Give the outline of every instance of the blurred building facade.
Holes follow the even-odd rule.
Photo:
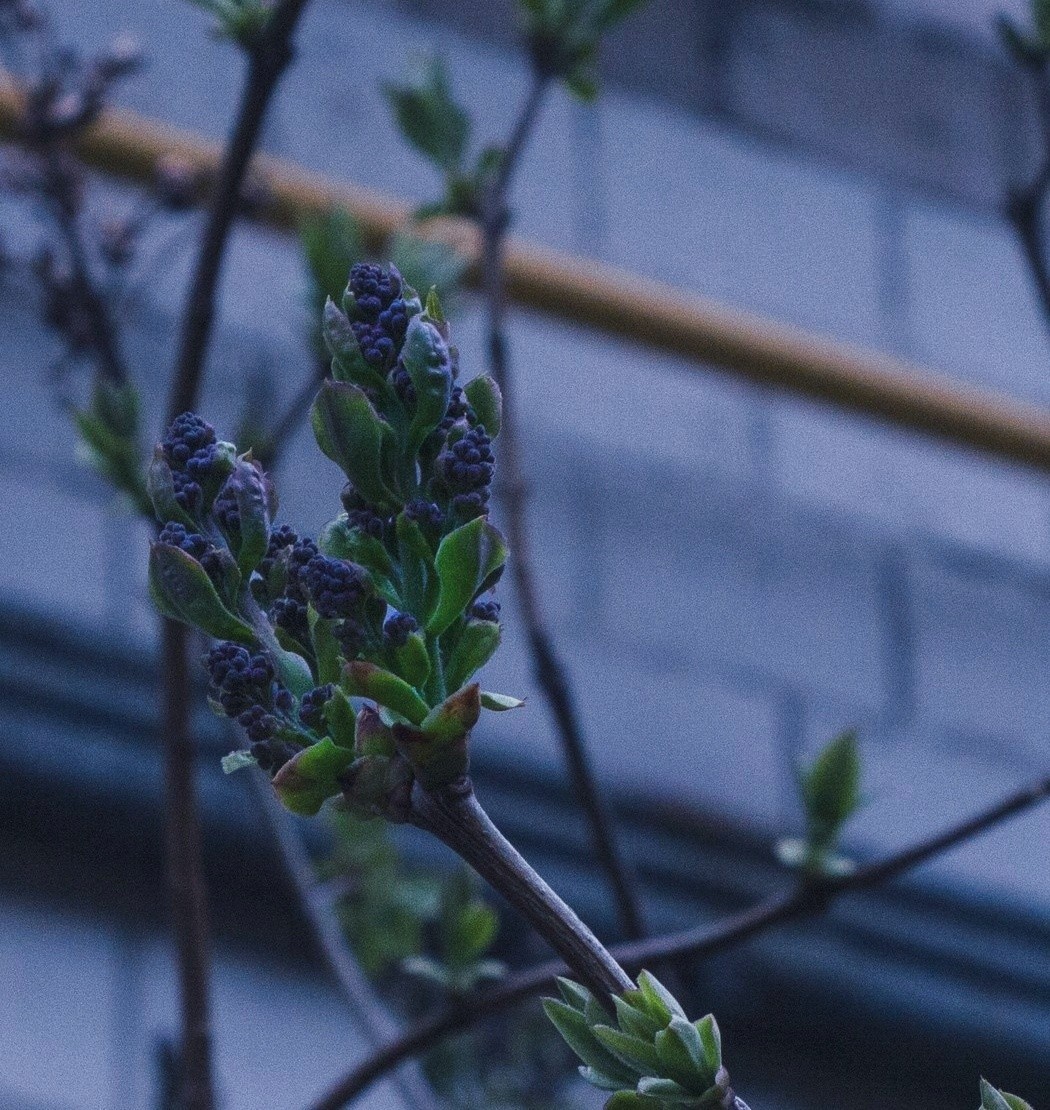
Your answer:
[[[792,767],[844,726],[861,730],[871,798],[849,842],[859,854],[891,850],[976,808],[1046,767],[1050,593],[1050,491],[1045,478],[827,410],[542,316],[515,312],[512,340],[530,474],[536,557],[553,632],[570,666],[597,766],[622,807],[625,839],[660,925],[686,924],[741,904],[783,883],[769,857],[773,838],[797,829]],[[1000,212],[1005,189],[1028,170],[1027,93],[975,13],[968,24],[842,0],[655,0],[609,47],[603,98],[591,108],[554,96],[519,177],[518,233],[1039,404],[1050,404],[1050,346],[1020,253]],[[6,852],[0,942],[18,1035],[0,1028],[0,1107],[147,1107],[155,1043],[172,1025],[171,989],[158,921],[160,765],[151,732],[153,621],[144,594],[145,538],[74,458],[27,294],[10,275],[0,304],[7,429],[0,442],[0,704]],[[1049,1069],[1050,814],[1037,812],[952,855],[892,891],[839,906],[825,923],[775,934],[704,969],[702,978],[755,1104],[781,1110],[828,1104],[874,1110],[910,1094],[915,1105],[968,1105],[979,1071],[1040,1101]],[[315,1],[264,146],[335,177],[423,201],[438,185],[395,135],[379,87],[439,51],[483,139],[504,134],[527,78],[513,45],[511,3]],[[229,1107],[293,1106],[362,1048],[363,1033],[320,978],[287,897],[275,892],[241,788],[217,773],[215,728],[201,720],[213,743],[202,769],[220,948],[221,1063]],[[530,696],[530,707],[477,738],[481,783],[512,834],[608,933],[613,927],[582,827],[562,786],[557,740],[532,680],[510,588],[503,588],[508,644],[490,670],[494,687]],[[301,335],[303,284],[294,243],[248,228],[236,236],[204,411],[232,429],[250,397],[264,404],[292,395],[308,368]],[[152,65],[125,95],[129,107],[218,138],[228,121],[240,68],[189,5],[85,0],[58,13],[69,38],[91,46],[127,29],[147,43]],[[131,339],[154,427],[172,355],[171,326],[187,273],[184,253],[152,276]],[[302,432],[279,482],[288,520],[315,526],[334,511],[339,479]],[[468,298],[455,317],[465,366],[481,366],[480,318]],[[36,234],[20,209],[2,209],[11,251],[28,251]],[[259,1033],[279,1022],[294,1042],[291,1070]],[[40,1060],[39,1045],[56,1035],[64,1050]],[[392,1088],[364,1105],[398,1105]]]

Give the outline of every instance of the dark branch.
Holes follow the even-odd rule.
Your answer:
[[[280,79],[292,57],[292,37],[308,0],[282,0],[275,8],[263,32],[249,50],[248,71],[236,120],[223,159],[208,215],[182,321],[175,383],[169,407],[170,419],[193,407],[197,397],[202,370],[214,323],[217,292],[226,245],[239,208],[244,181],[257,145],[269,106]]]
[[[644,923],[633,877],[619,850],[611,816],[597,784],[565,666],[558,656],[546,626],[529,548],[526,518],[526,494],[514,406],[515,401],[506,333],[505,239],[509,216],[506,200],[512,179],[536,122],[550,78],[538,73],[534,78],[478,217],[482,240],[482,282],[487,314],[487,339],[490,370],[503,393],[504,417],[500,438],[501,492],[512,559],[510,565],[529,643],[536,680],[550,708],[560,738],[575,795],[585,815],[598,861],[610,882],[623,934],[633,940],[645,935]]]
[[[711,956],[781,924],[824,911],[837,897],[883,884],[956,847],[1050,798],[1050,776],[1015,792],[993,806],[938,835],[845,876],[816,884],[802,885],[788,893],[774,897],[712,926],[611,947],[611,955],[632,972],[663,959]],[[498,986],[413,1024],[396,1039],[368,1058],[332,1088],[311,1110],[338,1110],[403,1061],[434,1046],[440,1040],[510,1008],[551,987],[556,977],[570,973],[566,965],[553,961],[522,972]]]
[[[201,864],[201,839],[194,781],[194,748],[191,727],[192,691],[188,655],[188,631],[184,626],[162,618],[163,721],[165,752],[166,826],[167,869],[180,989],[181,1029],[179,1052],[180,1105],[188,1110],[212,1110],[215,1104],[212,1069],[209,932],[206,894]]]
[[[182,1008],[180,1066],[186,1110],[212,1110],[214,1103],[210,1038],[209,955],[205,889],[201,866],[199,823],[193,773],[193,749],[189,726],[190,692],[186,629],[163,620],[164,723],[167,794],[168,865],[172,884],[174,928],[179,959]],[[181,324],[179,354],[168,405],[169,419],[197,406],[204,362],[214,318],[216,293],[226,245],[239,205],[244,179],[256,148],[269,103],[291,56],[291,38],[307,0],[281,0],[250,53],[248,72],[233,132],[226,148],[216,188],[210,204],[196,266]]]
[[[291,882],[324,960],[374,1047],[378,1047],[379,1039],[391,1030],[393,1023],[389,1015],[375,1003],[372,990],[350,952],[337,917],[335,898],[327,886],[319,881],[303,843],[289,822],[289,815],[280,805],[269,782],[259,772],[249,774],[249,789],[273,836],[285,871]],[[437,1105],[432,1090],[421,1072],[414,1069],[403,1072],[398,1078],[398,1085],[407,1105],[424,1110]]]
[[[1011,191],[1007,199],[1005,212],[1017,235],[1038,296],[1046,324],[1050,329],[1050,260],[1047,255],[1044,217],[1047,194],[1050,189],[1050,76],[1045,65],[1034,71],[1043,151],[1039,167],[1028,185]]]

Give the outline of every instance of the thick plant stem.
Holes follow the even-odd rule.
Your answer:
[[[631,979],[577,915],[532,868],[494,825],[477,800],[468,778],[439,791],[427,792],[417,784],[413,792],[410,822],[437,837],[470,865],[523,916],[565,961],[575,975],[599,997],[607,1000],[633,986]]]
[[[506,309],[505,244],[508,221],[507,196],[510,183],[536,121],[550,79],[537,74],[506,147],[500,169],[487,194],[478,220],[482,241],[482,285],[485,302],[489,370],[503,393],[504,418],[499,443],[502,480],[500,484],[511,556],[510,567],[528,639],[535,677],[554,718],[574,792],[586,819],[597,859],[610,884],[622,933],[633,940],[645,935],[644,921],[633,877],[619,850],[610,812],[597,784],[565,666],[559,658],[544,619],[528,543],[526,496],[505,324]]]
[[[292,56],[291,39],[308,0],[281,0],[273,10],[265,29],[249,50],[248,72],[236,120],[226,148],[211,202],[182,320],[175,386],[169,411],[170,418],[193,407],[197,397],[202,370],[214,323],[218,286],[228,238],[239,208],[243,183],[253,157],[272,97]]]
[[[201,840],[194,780],[194,752],[191,724],[192,699],[188,655],[188,633],[184,627],[162,617],[163,718],[165,747],[166,831],[169,888],[178,961],[182,1031],[179,1052],[180,1106],[187,1110],[212,1110],[215,1104],[212,1071],[211,1017],[209,992],[210,960],[206,893],[201,861]]]
[[[789,893],[777,895],[715,924],[638,942],[613,946],[610,954],[629,969],[638,969],[669,957],[706,957],[733,947],[776,926],[818,914],[842,895],[879,886],[1050,799],[1050,776],[1015,791],[997,803],[940,834],[921,841],[885,859],[819,885],[800,885]],[[416,1022],[345,1076],[310,1110],[338,1110],[363,1093],[370,1085],[406,1059],[426,1051],[446,1037],[519,1004],[554,985],[555,977],[572,972],[564,965],[554,961],[520,972],[497,986]],[[736,1110],[747,1110],[738,1098]]]

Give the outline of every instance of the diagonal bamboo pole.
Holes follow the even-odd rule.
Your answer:
[[[808,334],[796,328],[733,309],[616,268],[512,239],[508,241],[506,267],[508,296],[518,304],[642,343],[742,377],[1041,470],[1050,470],[1050,415],[1037,408],[964,384],[925,369]],[[410,207],[362,187],[334,183],[320,175],[283,161],[263,158],[257,163],[270,185],[270,198],[260,217],[272,227],[293,228],[304,215],[344,207],[360,222],[369,245],[375,247],[410,219]],[[104,172],[138,180],[148,179],[161,156],[174,154],[202,166],[216,167],[219,148],[191,134],[124,111],[107,114],[85,139],[81,151],[84,159]],[[445,223],[427,231],[456,244],[475,260],[481,258],[477,236],[461,224]],[[13,134],[18,112],[18,99],[9,83],[0,85],[0,136]]]

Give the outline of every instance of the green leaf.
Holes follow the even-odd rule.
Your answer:
[[[658,1099],[661,1105],[682,1105],[688,1103],[695,1104],[697,1096],[684,1088],[672,1079],[655,1076],[646,1076],[639,1080],[637,1087],[638,1094]]]
[[[266,553],[269,541],[271,521],[277,510],[277,501],[273,486],[258,463],[248,454],[238,459],[233,471],[223,488],[233,494],[238,508],[238,524],[235,535],[227,537],[235,553],[239,571],[245,580],[249,577]]]
[[[257,762],[254,756],[249,752],[245,750],[238,750],[228,754],[221,759],[221,765],[222,769],[225,774],[231,774],[244,768],[257,766]]]
[[[801,774],[801,790],[811,844],[823,848],[833,846],[843,825],[860,806],[860,778],[861,768],[856,733],[846,732],[825,747],[810,766]]]
[[[316,439],[322,452],[340,466],[356,490],[369,501],[377,505],[388,505],[394,499],[384,480],[382,457],[384,441],[392,434],[389,426],[380,418],[364,393],[354,385],[327,380],[322,385],[313,407],[311,418]]]
[[[323,305],[321,332],[324,344],[331,356],[332,377],[337,381],[375,390],[385,394],[387,387],[384,377],[366,362],[347,316],[330,298]]]
[[[448,346],[435,323],[421,316],[416,316],[409,323],[401,356],[401,360],[414,388],[416,399],[408,434],[407,446],[409,453],[414,454],[422,443],[444,418],[451,397],[452,369]]]
[[[431,667],[430,657],[424,639],[417,633],[412,633],[407,638],[405,643],[392,651],[394,662],[393,670],[415,688],[422,689],[430,675]]]
[[[437,289],[446,312],[454,307],[468,268],[468,259],[448,244],[437,240],[423,238],[408,231],[401,231],[396,234],[388,246],[388,254],[407,284],[417,289]]]
[[[501,630],[498,622],[469,620],[463,628],[456,642],[446,666],[445,676],[449,687],[456,689],[468,682],[478,670],[488,662],[500,644]]]
[[[474,727],[480,715],[481,704],[478,684],[472,684],[453,693],[440,705],[430,711],[420,725],[420,730],[427,735],[444,739],[454,739],[464,736]]]
[[[713,1080],[713,1073],[707,1078],[705,1050],[697,1029],[685,1019],[675,1017],[667,1027],[656,1034],[654,1041],[659,1056],[665,1066],[665,1074],[688,1086],[693,1078],[703,1074],[706,1078],[705,1087]]]
[[[604,1110],[659,1110],[664,1105],[659,1099],[645,1096],[633,1091],[620,1091],[615,1094],[605,1103]]]
[[[555,1026],[559,1033],[575,1054],[586,1064],[604,1075],[616,1080],[625,1086],[635,1086],[637,1076],[612,1054],[602,1046],[592,1031],[582,1013],[566,1003],[552,998],[544,998],[542,1004],[548,1018]]]
[[[414,725],[420,726],[429,713],[429,707],[410,685],[394,674],[366,661],[357,661],[346,664],[341,685],[348,695],[367,698],[393,711]]]
[[[618,1023],[621,1029],[630,1034],[645,1039],[653,1039],[662,1027],[660,1023],[642,1010],[631,1005],[627,999],[619,996],[614,996],[613,1001],[615,1006]]]
[[[607,1048],[615,1054],[622,1062],[644,1074],[659,1074],[661,1069],[661,1061],[655,1046],[652,1042],[632,1035],[607,1025],[598,1025],[593,1028],[594,1036]]]
[[[338,746],[351,750],[358,755],[363,753],[356,747],[357,720],[353,707],[341,689],[336,688],[324,708],[324,719],[333,740]]]
[[[286,808],[295,813],[306,816],[314,816],[327,799],[341,793],[340,777],[355,760],[354,752],[333,743],[328,737],[299,752],[278,771],[273,781],[274,788]]]
[[[147,493],[153,505],[155,516],[159,523],[178,522],[196,530],[197,525],[192,516],[181,507],[175,499],[172,473],[160,447],[157,448],[147,471],[146,483]]]
[[[318,680],[322,684],[339,682],[342,674],[341,648],[332,629],[332,621],[321,619],[311,605],[309,612],[309,619],[312,641],[318,669]]]
[[[501,571],[507,557],[506,543],[500,532],[483,517],[478,517],[443,537],[434,560],[439,584],[439,594],[436,608],[427,625],[427,631],[439,635],[461,616],[476,596],[487,588],[491,579]]]
[[[315,320],[320,317],[328,298],[337,299],[342,295],[350,268],[365,256],[364,243],[359,224],[346,209],[334,209],[329,212],[305,216],[300,227],[300,239],[311,287],[308,307],[310,319]]]
[[[600,1089],[614,1091],[619,1090],[623,1086],[622,1082],[594,1068],[584,1065],[578,1069],[581,1076],[590,1084]]]
[[[398,126],[407,141],[445,173],[455,172],[462,164],[470,131],[470,121],[465,111],[452,98],[445,65],[435,58],[431,63],[423,83],[418,87],[388,85],[385,90],[393,109]]]
[[[480,698],[482,707],[491,711],[500,712],[523,707],[526,701],[508,695],[487,691],[481,691]]]
[[[556,980],[557,985],[564,1001],[578,1010],[585,1014],[589,1006],[596,1004],[597,1000],[590,990],[581,984],[567,978],[559,976]]]
[[[490,375],[482,375],[471,380],[464,388],[467,399],[490,437],[494,439],[499,435],[502,425],[502,395],[496,380]]]
[[[980,1110],[1033,1110],[1029,1103],[1020,1098],[997,1089],[982,1078],[981,1083],[981,1096],[982,1100]]]
[[[244,644],[254,644],[255,638],[253,630],[225,606],[210,579],[198,562],[180,548],[155,542],[150,548],[149,569],[149,589],[155,605],[165,616],[201,629],[217,639],[231,640]]]
[[[657,978],[647,971],[643,970],[639,975],[637,979],[638,988],[646,1003],[648,1011],[665,1025],[670,1023],[672,1017],[686,1018],[686,1013],[674,996]]]
[[[722,1065],[722,1055],[720,1030],[713,1015],[709,1014],[693,1023],[703,1046],[706,1062],[713,1075]]]

